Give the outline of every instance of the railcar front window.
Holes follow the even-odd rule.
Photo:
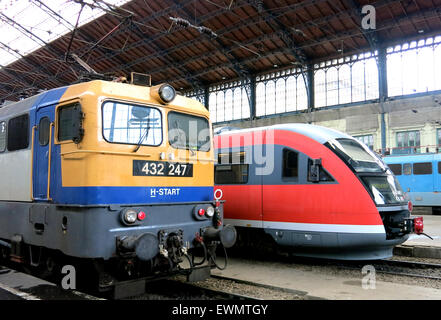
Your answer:
[[[377,205],[398,204],[405,201],[403,192],[396,178],[392,174],[387,176],[368,176],[361,178],[364,182],[373,196],[375,201]]]
[[[118,102],[112,102],[108,101],[103,104],[103,134],[106,141],[114,143],[157,146],[162,143],[162,120],[160,111],[155,108],[144,106],[134,105]]]
[[[338,154],[342,158],[358,173],[366,173],[373,172],[371,173],[386,172],[386,167],[378,157],[373,154],[369,149],[358,142],[358,141],[350,139],[338,139],[328,143],[328,147]]]
[[[168,112],[168,119],[169,142],[172,147],[179,149],[187,149],[195,151],[199,151],[208,152],[210,149],[210,130],[208,121],[204,118],[176,112]]]

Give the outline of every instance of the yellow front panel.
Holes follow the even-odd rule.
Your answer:
[[[169,105],[162,105],[150,98],[149,88],[140,86],[99,81],[74,85],[68,88],[61,99],[59,107],[76,100],[80,101],[85,117],[83,124],[85,132],[84,138],[78,145],[70,141],[64,142],[55,141],[61,146],[62,187],[114,186],[213,186],[214,180],[213,145],[209,152],[197,152],[193,155],[187,150],[174,149],[168,144],[167,127],[167,113],[171,110],[201,116],[208,118],[208,112],[201,104],[194,100],[179,96]],[[123,101],[127,103],[143,104],[157,108],[162,112],[163,140],[159,147],[141,146],[137,152],[133,152],[135,145],[109,143],[104,140],[102,132],[102,103],[106,100],[112,100]],[[193,163],[193,177],[161,177],[133,176],[133,160],[161,161],[160,156],[162,152],[166,155],[165,161],[172,162]],[[173,161],[168,158],[171,153],[175,156]]]

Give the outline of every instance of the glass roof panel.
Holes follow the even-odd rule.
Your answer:
[[[50,42],[72,31],[76,23],[81,5],[72,0],[0,0],[0,68],[7,65],[36,50]],[[105,14],[104,10],[97,7],[93,7],[85,5],[81,13],[78,26],[83,25]],[[105,3],[116,6],[121,6],[131,0],[106,0]],[[104,9],[106,6],[103,1],[85,0],[84,2],[97,6],[100,4]]]

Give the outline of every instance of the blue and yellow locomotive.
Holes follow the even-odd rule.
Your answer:
[[[192,280],[202,279],[210,274],[209,270],[215,265],[215,246],[220,243],[225,247],[232,246],[235,241],[235,228],[222,225],[222,201],[214,200],[214,151],[208,111],[197,101],[178,95],[170,85],[147,86],[99,80],[93,80],[47,91],[0,108],[0,242],[1,258],[53,271],[59,255],[87,259],[95,265],[103,288],[113,288],[121,279],[169,274],[182,271]],[[202,247],[205,263],[196,263],[191,251],[196,247]]]

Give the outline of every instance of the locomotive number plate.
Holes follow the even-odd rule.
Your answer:
[[[185,163],[176,163],[160,161],[153,161],[133,160],[133,176],[162,176],[185,177],[193,177],[193,164]]]

